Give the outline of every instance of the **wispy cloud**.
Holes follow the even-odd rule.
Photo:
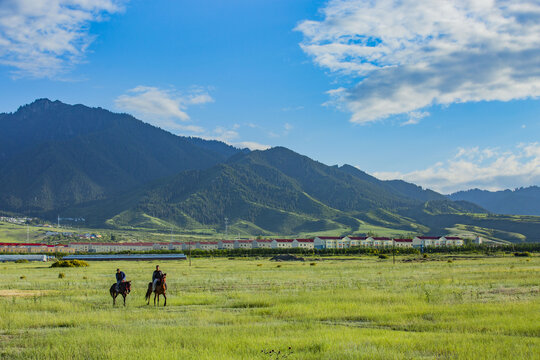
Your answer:
[[[0,0],[0,64],[6,65],[14,69],[13,74],[17,77],[25,76],[39,78],[47,77],[52,78],[69,70],[73,65],[81,62],[89,46],[95,37],[89,33],[90,23],[105,20],[108,15],[122,11],[125,0]]]
[[[437,163],[425,169],[413,171],[408,173],[392,172],[374,172],[375,176],[382,179],[402,179],[443,193],[447,193],[474,188],[478,188],[490,190],[498,190],[523,186],[540,185],[540,143],[530,143],[528,144],[520,144],[511,151],[505,151],[495,148],[487,148],[483,149],[476,147],[467,149],[459,148],[455,156],[447,161]]]
[[[187,131],[197,133],[203,133],[204,129],[197,126],[183,124],[191,119],[187,112],[188,106],[199,105],[215,101],[203,88],[195,88],[184,94],[180,93],[173,88],[169,89],[161,89],[156,87],[144,86],[137,86],[115,99],[115,106],[120,109],[133,114],[145,121],[152,124],[168,130],[174,130]]]
[[[218,140],[239,148],[247,148],[251,150],[265,150],[271,147],[271,146],[252,141],[239,141],[240,135],[237,130],[240,126],[236,123],[231,130],[221,126],[215,128],[212,133],[201,136],[203,138],[211,140]]]
[[[352,114],[351,122],[364,123],[380,120],[393,115],[412,113],[429,106],[468,102],[521,99],[540,96],[540,3],[535,0],[510,1],[458,0],[435,1],[429,0],[332,0],[322,9],[323,21],[302,21],[296,29],[304,34],[302,49],[314,59],[315,63],[336,73],[355,79],[357,85],[347,88],[339,88],[329,92],[332,104],[341,106]],[[409,124],[414,123],[415,119],[409,119]]]

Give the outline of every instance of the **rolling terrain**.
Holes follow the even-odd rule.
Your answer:
[[[539,241],[540,217],[528,216],[495,215],[474,203],[462,200],[453,201],[442,194],[400,180],[382,181],[350,165],[328,166],[283,147],[260,151],[241,150],[221,142],[177,136],[142,122],[126,114],[116,114],[103,109],[39,99],[11,114],[0,114],[0,124],[3,130],[0,136],[0,211],[30,215],[52,220],[59,214],[66,217],[85,217],[85,226],[126,231],[164,232],[173,229],[179,233],[214,237],[224,233],[226,217],[231,234],[248,236],[267,235],[307,236],[312,235],[343,235],[373,233],[381,235],[442,234],[449,232],[470,236],[479,235],[495,241]]]
[[[490,191],[475,189],[457,192],[447,196],[452,200],[463,200],[475,203],[494,213],[501,214],[532,215],[540,216],[540,187],[536,186],[530,186],[532,187],[520,188],[514,190]]]

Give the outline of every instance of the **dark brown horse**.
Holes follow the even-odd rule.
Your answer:
[[[131,289],[131,281],[127,281],[125,282],[121,282],[119,285],[119,291],[117,291],[117,285],[116,283],[111,286],[110,290],[110,294],[113,299],[113,305],[114,307],[115,303],[116,298],[119,294],[123,296],[124,307],[125,306],[126,296],[130,293]]]
[[[165,293],[167,288],[166,283],[166,274],[163,274],[162,278],[161,279],[156,285],[156,287],[154,291],[154,304],[156,307],[156,296],[157,298],[157,304],[159,307],[159,296],[163,294],[164,300],[164,306],[166,306],[167,298]],[[147,294],[146,292],[145,300],[147,300],[147,305],[149,305],[150,299],[150,297],[152,293],[152,283],[151,281],[148,285]]]

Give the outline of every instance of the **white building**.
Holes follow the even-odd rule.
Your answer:
[[[459,237],[451,236],[445,236],[440,238],[441,243],[440,246],[463,246],[464,244],[464,240]]]
[[[204,250],[208,251],[217,250],[219,247],[219,243],[216,241],[206,241],[204,242],[200,242],[198,243],[198,247],[200,250]]]
[[[439,237],[425,236],[418,236],[413,238],[413,247],[419,247],[438,246],[435,244],[440,244]]]
[[[350,236],[352,237],[348,237],[349,241],[350,247],[357,246],[367,246],[368,240],[370,238],[366,237],[362,237]]]
[[[292,248],[293,246],[293,239],[274,239],[271,244],[271,247],[274,249],[288,248]]]
[[[218,248],[221,249],[234,249],[235,247],[235,241],[233,240],[222,240],[218,242]]]
[[[371,237],[369,238],[372,244],[372,246],[377,247],[389,247],[393,246],[393,239],[386,237]]]
[[[266,239],[257,239],[252,241],[252,247],[255,248],[271,248],[272,246],[272,241],[274,240]]]
[[[234,248],[237,249],[253,249],[252,240],[235,240],[234,244]]]
[[[314,239],[294,239],[292,243],[292,247],[294,248],[313,249],[314,249]]]
[[[314,238],[314,248],[317,249],[336,249],[337,247],[337,241],[343,239],[340,237],[336,237],[320,236]]]
[[[394,246],[403,248],[405,247],[409,248],[413,246],[413,240],[411,239],[393,239],[394,241]]]

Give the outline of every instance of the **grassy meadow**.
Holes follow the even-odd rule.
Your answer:
[[[382,260],[374,257],[336,258],[300,263],[275,263],[265,259],[194,259],[190,268],[187,262],[161,262],[162,269],[168,273],[169,296],[167,308],[144,305],[144,292],[155,264],[150,262],[93,263],[87,268],[50,268],[44,263],[0,263],[0,359],[337,359],[540,359],[540,257],[520,258],[508,256],[504,257],[460,257],[448,263],[448,258],[436,258],[432,261],[406,261],[401,256],[394,266],[391,259]],[[133,292],[128,296],[127,305],[114,308],[108,290],[113,281],[116,267],[120,267],[133,282]]]

